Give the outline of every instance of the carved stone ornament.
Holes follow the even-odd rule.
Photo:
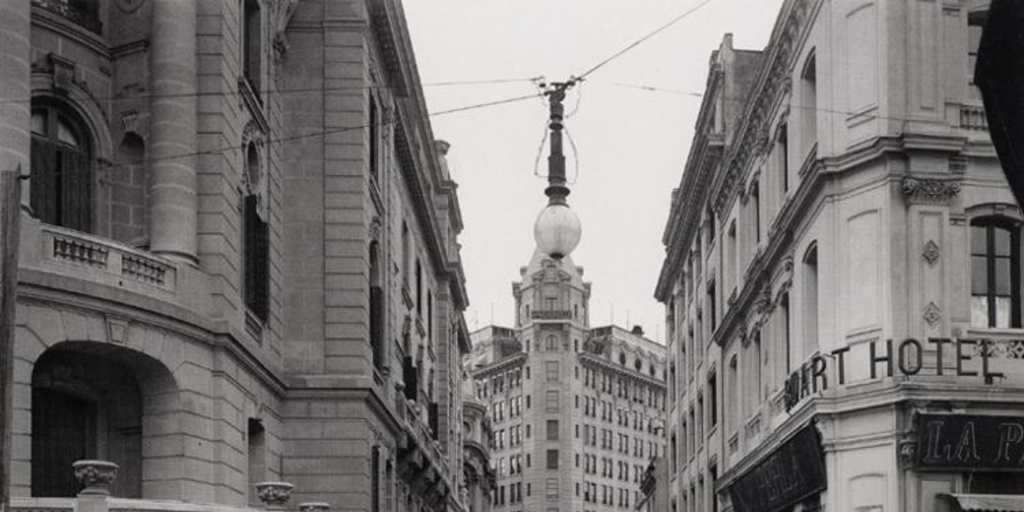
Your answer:
[[[908,203],[918,203],[945,204],[953,197],[959,194],[961,187],[960,182],[956,181],[932,179],[923,179],[907,177],[902,180],[901,187],[902,194]]]
[[[138,111],[134,109],[129,109],[121,113],[121,118],[125,133],[126,132],[138,132]]]
[[[331,508],[328,503],[318,502],[305,502],[299,504],[299,508],[300,512],[329,512]]]
[[[908,466],[912,465],[916,462],[917,456],[917,445],[916,441],[910,440],[904,440],[899,443],[898,448],[898,455],[900,460],[903,465]]]
[[[933,240],[929,240],[925,245],[922,252],[922,256],[927,262],[930,266],[934,266],[940,257],[940,248]]]
[[[381,236],[382,226],[381,220],[379,216],[374,216],[370,223],[369,228],[369,236],[370,240],[379,241]]]
[[[67,92],[75,82],[75,71],[76,65],[74,61],[56,54],[50,52],[48,59],[53,78],[53,88],[59,91]]]
[[[140,8],[146,0],[116,0],[115,3],[119,10],[125,13],[130,13],[134,12]]]
[[[929,326],[934,327],[938,324],[941,319],[941,310],[934,302],[930,302],[926,307],[923,312],[923,319],[927,322]]]
[[[261,502],[268,508],[274,508],[283,509],[291,498],[291,494],[294,487],[291,483],[270,481],[257,483],[254,486]]]
[[[109,461],[97,460],[79,460],[72,464],[75,478],[84,488],[80,494],[110,495],[110,487],[114,484],[119,466],[115,463]]]

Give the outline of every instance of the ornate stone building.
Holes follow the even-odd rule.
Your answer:
[[[463,391],[463,446],[464,451],[463,474],[463,501],[468,512],[489,512],[495,487],[495,472],[491,466],[490,453],[494,446],[494,436],[487,405],[476,398],[473,391],[474,382],[469,372],[464,370]]]
[[[0,80],[0,166],[23,169],[24,181],[16,326],[11,490],[14,510],[68,510],[85,505],[71,464],[84,458],[111,461],[119,468],[101,509],[190,511],[280,504],[280,499],[314,503],[310,509],[387,511],[463,510],[462,357],[470,348],[462,313],[467,302],[457,239],[462,223],[457,195],[444,159],[449,145],[433,139],[400,1],[394,0],[108,0],[14,0],[0,4],[3,74]],[[92,468],[105,476],[112,466],[96,463]]]
[[[988,2],[974,0],[933,2],[786,0],[766,48],[759,52],[733,50],[729,35],[711,58],[708,84],[689,157],[673,202],[664,238],[667,254],[655,295],[666,305],[670,391],[670,511],[904,511],[1021,509],[1020,463],[1024,424],[1019,404],[1024,394],[1020,229],[1024,222],[997,162],[971,73]]]
[[[472,332],[473,350],[467,365],[475,382],[475,396],[488,407],[496,441],[490,460],[498,477],[492,502],[494,511],[601,511],[630,510],[640,498],[640,480],[651,458],[665,455],[664,413],[666,396],[664,347],[645,337],[638,327],[631,332],[614,326],[592,328],[589,324],[590,283],[582,281],[583,270],[567,256],[556,261],[536,250],[528,266],[521,268],[522,281],[513,284],[517,307],[515,328],[491,326]]]

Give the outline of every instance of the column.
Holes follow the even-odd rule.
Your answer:
[[[30,138],[29,134],[30,114],[30,0],[15,0],[0,2],[0,44],[4,50],[0,54],[0,67],[3,71],[0,75],[0,171],[15,171],[19,169],[22,175],[29,175],[30,155]],[[28,180],[22,182],[21,204],[27,209],[29,202]]]
[[[151,63],[151,200],[150,247],[153,252],[174,259],[196,263],[197,236],[196,153],[197,145],[196,7],[195,1],[153,0],[153,33],[150,47]]]

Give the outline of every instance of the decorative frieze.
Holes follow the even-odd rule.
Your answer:
[[[923,311],[922,317],[928,324],[930,326],[934,328],[940,321],[942,317],[940,308],[933,302],[930,302]]]
[[[946,204],[951,199],[959,194],[961,187],[960,181],[934,179],[914,178],[906,177],[901,181],[901,191],[906,202],[910,204],[918,203],[937,204]]]
[[[922,252],[922,256],[929,265],[933,267],[940,257],[940,251],[939,247],[933,240],[929,240],[925,245]]]

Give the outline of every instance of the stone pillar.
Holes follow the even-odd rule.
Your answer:
[[[5,223],[0,228],[0,509],[6,509],[9,502],[10,482],[13,379],[13,359],[14,321],[20,222],[17,204],[4,204],[18,202],[18,195],[22,208],[28,205],[28,181],[18,179],[17,173],[26,174],[30,171],[30,4],[29,0],[0,1],[0,71],[0,123],[0,222]]]
[[[196,3],[191,1],[165,0],[154,0],[152,13],[153,31],[150,48],[151,60],[151,147],[150,184],[151,188],[150,247],[153,252],[175,259],[196,263],[197,241],[197,211],[196,174],[197,126]]]
[[[110,489],[116,478],[118,465],[112,462],[99,460],[80,460],[73,463],[72,467],[76,478],[83,486],[83,490],[77,495],[76,512],[108,512],[109,506],[107,499],[110,494]]]
[[[0,1],[0,49],[0,67],[3,71],[0,75],[0,172],[20,170],[21,174],[26,175],[30,173],[30,137],[29,133],[31,85],[30,58],[30,0]],[[29,199],[29,181],[22,181],[21,204],[27,208]]]

